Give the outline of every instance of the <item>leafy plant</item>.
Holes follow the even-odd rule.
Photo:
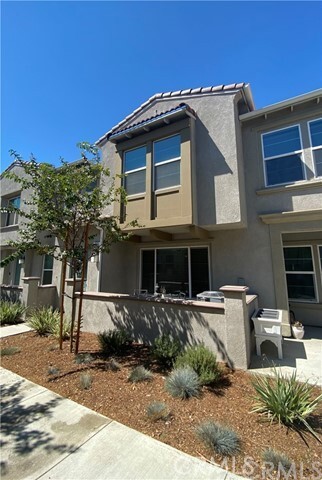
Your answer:
[[[85,354],[77,354],[75,357],[75,363],[78,364],[88,364],[92,362],[94,360],[92,355],[88,353],[83,353]]]
[[[178,397],[182,399],[192,397],[198,397],[200,390],[200,383],[198,375],[191,367],[187,366],[174,369],[171,373],[166,380],[165,387],[168,392],[174,397]]]
[[[150,403],[147,408],[146,411],[147,416],[150,420],[154,422],[160,420],[167,420],[167,417],[168,419],[170,413],[165,403],[163,402],[153,401],[155,402]]]
[[[273,464],[276,469],[280,468],[281,465],[284,469],[288,469],[291,467],[292,463],[290,459],[284,454],[274,450],[275,449],[268,448],[263,452],[262,457],[265,462]]]
[[[18,347],[13,346],[9,347],[5,347],[1,349],[0,350],[0,356],[8,356],[16,354],[20,352],[22,350]]]
[[[54,310],[50,307],[40,307],[42,308],[37,308],[32,311],[27,323],[30,327],[34,329],[39,335],[50,335],[58,324],[59,324],[60,318],[59,312]]]
[[[64,317],[62,325],[62,333],[61,331],[62,336],[62,340],[67,340],[70,336],[71,323],[70,320],[65,317]],[[60,314],[56,311],[57,317],[57,321],[55,320],[50,333],[56,338],[59,339],[60,337],[60,320],[58,317]]]
[[[58,374],[60,371],[60,369],[56,367],[52,366],[51,365],[48,369],[48,372],[47,372],[49,376],[53,376]]]
[[[23,322],[22,317],[26,310],[26,309],[21,303],[17,302],[12,302],[5,300],[0,300],[0,325],[6,325],[4,324],[12,325],[17,324]]]
[[[107,368],[114,372],[115,372],[121,369],[121,365],[113,358],[111,358],[107,364]]]
[[[92,376],[88,373],[84,372],[80,374],[80,387],[82,390],[86,390],[90,388],[92,384]]]
[[[199,438],[209,447],[215,450],[219,454],[223,456],[230,456],[234,455],[240,451],[240,444],[241,444],[239,436],[231,429],[218,423],[211,421],[205,421],[197,427],[196,432]]]
[[[307,421],[322,400],[322,394],[313,399],[313,391],[314,387],[307,382],[301,383],[296,380],[296,371],[293,372],[291,376],[283,375],[281,371],[274,368],[274,378],[258,375],[254,377],[252,383],[256,393],[254,396],[255,404],[252,411],[266,416],[272,421],[277,421],[291,427],[297,428],[298,426],[303,425],[320,441],[317,435]]]
[[[171,368],[182,349],[180,342],[178,340],[174,339],[168,334],[164,334],[155,339],[153,347],[153,354],[156,359],[159,363],[167,368]]]
[[[176,360],[175,365],[176,368],[188,366],[190,367],[198,374],[201,385],[204,385],[216,382],[221,378],[221,371],[217,362],[216,357],[208,348],[203,345],[198,345],[187,348]]]
[[[153,377],[152,373],[149,370],[142,366],[136,366],[131,372],[128,378],[129,382],[136,383],[144,381],[151,381]]]
[[[121,329],[117,329],[100,332],[98,335],[98,340],[100,345],[100,349],[103,355],[118,354],[124,351],[124,349],[132,342],[128,333],[124,328],[119,328]]]

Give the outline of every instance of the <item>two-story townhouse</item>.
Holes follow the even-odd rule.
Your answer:
[[[154,292],[162,287],[170,294],[182,293],[191,298],[204,290],[217,290],[224,284],[246,285],[259,296],[260,306],[288,310],[290,302],[297,319],[309,324],[322,325],[322,293],[321,272],[322,238],[321,117],[320,90],[255,111],[249,84],[232,85],[171,92],[155,95],[97,141],[102,151],[103,160],[115,174],[124,174],[122,182],[128,193],[128,203],[113,213],[121,214],[126,229],[126,221],[138,218],[140,226],[132,230],[132,241],[114,248],[113,254],[102,258],[100,284],[101,291],[132,293],[136,289]]]
[[[224,86],[183,90],[154,95],[97,141],[104,162],[125,188],[129,197],[125,206],[116,204],[103,214],[119,214],[125,230],[129,220],[138,219],[139,226],[133,228],[130,241],[113,246],[110,254],[103,254],[88,270],[88,290],[132,294],[136,289],[153,293],[158,289],[170,294],[193,298],[203,290],[217,290],[223,285],[246,285],[259,296],[259,304],[263,307],[288,310],[290,304],[297,319],[312,325],[322,325],[322,283],[321,279],[322,237],[322,108],[320,102],[322,89],[259,110],[255,109],[250,88],[246,83]],[[51,265],[29,253],[26,257],[2,270],[2,283],[15,285],[19,275],[36,276],[59,286],[61,265]],[[19,201],[17,186],[2,178],[2,204]],[[9,237],[16,234],[18,220],[2,215],[3,249]]]

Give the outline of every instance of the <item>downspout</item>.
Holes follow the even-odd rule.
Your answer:
[[[97,292],[100,292],[101,290],[101,286],[102,260],[102,253],[103,252],[99,251],[98,263],[99,267],[98,269],[97,286]],[[100,244],[101,246],[103,242],[103,238],[104,232],[103,234],[103,229],[100,229]]]

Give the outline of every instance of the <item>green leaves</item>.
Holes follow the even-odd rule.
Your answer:
[[[322,400],[322,394],[313,399],[313,386],[307,383],[301,383],[296,380],[296,371],[289,377],[283,374],[274,367],[274,378],[257,375],[252,382],[256,393],[254,396],[255,402],[252,412],[256,412],[266,416],[272,421],[277,421],[291,427],[296,427],[301,424],[303,425],[320,441],[318,436],[308,422],[308,418],[312,415],[318,405]]]

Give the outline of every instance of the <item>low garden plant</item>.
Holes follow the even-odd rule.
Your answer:
[[[142,366],[136,366],[131,372],[128,378],[129,382],[136,383],[144,381],[151,381],[153,377],[151,371]]]
[[[22,318],[27,309],[20,303],[18,302],[12,302],[5,300],[0,300],[0,325],[12,325],[21,323],[23,320]]]
[[[54,376],[59,374],[60,370],[60,369],[54,366],[50,366],[49,368],[48,366],[48,370],[47,372],[49,376]]]
[[[213,421],[205,421],[199,425],[196,429],[197,436],[206,444],[206,446],[214,450],[219,454],[223,456],[229,456],[236,455],[240,450],[241,442],[239,437],[234,430]]]
[[[31,313],[27,323],[30,327],[34,329],[38,334],[42,336],[47,335],[52,335],[56,338],[60,338],[59,337],[60,315],[58,311],[54,310],[50,307],[44,307],[34,309]],[[67,339],[69,337],[70,327],[70,323],[68,320],[64,320],[63,327],[63,339]]]
[[[277,421],[293,428],[305,427],[320,441],[318,436],[312,427],[309,422],[309,418],[314,412],[322,400],[322,394],[314,398],[313,391],[314,387],[307,382],[301,383],[297,381],[295,370],[290,377],[284,374],[278,369],[274,368],[274,374],[273,378],[259,375],[255,376],[252,382],[255,392],[254,398],[255,402],[252,412],[255,412],[265,416],[272,421]]]
[[[80,374],[79,380],[80,388],[83,390],[89,390],[92,384],[92,377],[90,373],[84,372]]]
[[[198,345],[187,348],[181,355],[179,355],[176,360],[175,365],[176,368],[183,367],[190,367],[198,374],[199,378],[200,384],[203,385],[209,384],[217,382],[221,379],[221,371],[215,355],[213,352],[203,345]]]
[[[266,462],[271,464],[276,468],[274,469],[279,469],[282,467],[286,470],[290,468],[292,463],[290,459],[284,454],[273,449],[269,448],[264,451],[262,455],[262,459]]]
[[[88,353],[80,353],[82,354],[77,354],[75,357],[75,363],[78,364],[87,364],[92,363],[94,359],[92,355]]]
[[[152,402],[147,406],[146,413],[150,421],[155,422],[159,420],[167,420],[170,414],[169,410],[165,403],[163,402],[156,401]]]
[[[154,339],[153,350],[153,354],[158,363],[159,363],[166,368],[172,368],[175,361],[182,349],[180,342],[176,339],[174,339],[168,334],[164,334]]]
[[[198,397],[200,392],[200,383],[198,375],[190,366],[184,366],[173,370],[166,380],[165,387],[168,392],[174,397],[185,399],[192,397]]]
[[[122,328],[119,329],[109,330],[98,333],[98,339],[100,346],[101,353],[106,356],[113,354],[120,354],[131,344],[131,340],[130,336],[126,330]]]
[[[1,349],[0,350],[0,356],[10,356],[18,353],[22,350],[19,347],[11,346],[7,347],[5,347]]]

